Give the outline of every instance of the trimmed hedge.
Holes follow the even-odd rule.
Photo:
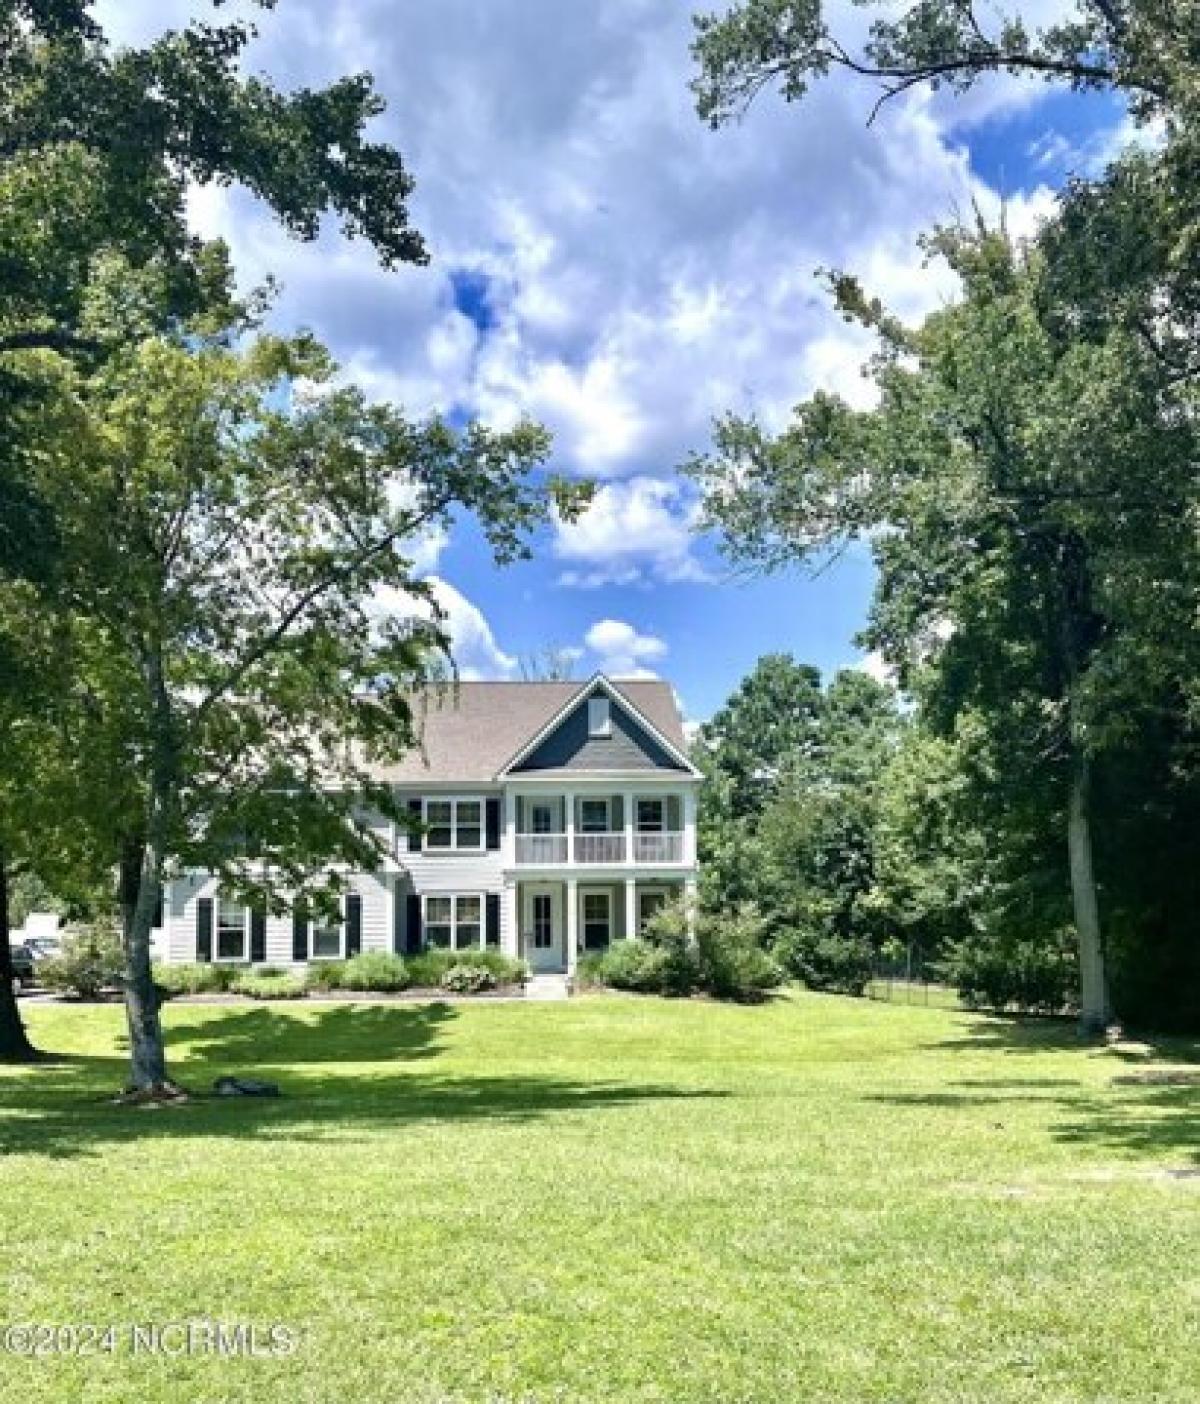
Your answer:
[[[233,993],[260,1000],[300,999],[307,993],[305,983],[298,975],[285,971],[274,971],[264,967],[260,970],[243,973],[232,984],[231,989]]]

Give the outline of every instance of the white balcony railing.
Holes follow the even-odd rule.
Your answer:
[[[683,834],[678,832],[660,832],[634,834],[634,862],[639,863],[655,864],[681,862],[683,855]]]
[[[623,863],[625,859],[625,836],[623,832],[594,832],[575,835],[575,862],[583,864],[606,864]]]
[[[567,859],[567,834],[551,834],[517,834],[516,839],[516,862],[524,864],[556,864],[565,863]]]
[[[573,863],[583,865],[618,865],[627,862],[628,851],[626,835],[623,831],[594,833],[577,833],[574,837]],[[559,865],[568,863],[569,839],[566,833],[530,834],[518,833],[516,837],[516,863],[524,865]],[[637,864],[670,864],[683,862],[684,836],[682,832],[657,832],[653,833],[635,833],[632,837],[632,861]]]

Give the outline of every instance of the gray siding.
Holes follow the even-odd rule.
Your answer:
[[[171,900],[167,923],[166,959],[173,963],[190,963],[196,961],[197,901],[203,897],[215,898],[218,894],[218,882],[208,874],[190,874],[171,883]],[[362,951],[391,949],[391,934],[393,927],[392,879],[386,874],[354,874],[350,880],[351,889],[362,897]],[[268,915],[266,922],[266,963],[273,965],[290,965],[292,961],[292,917],[287,913],[283,916]]]
[[[615,700],[611,706],[611,736],[591,737],[588,732],[588,698],[583,698],[550,735],[545,738],[514,772],[560,769],[570,772],[644,770],[681,772],[685,769]]]

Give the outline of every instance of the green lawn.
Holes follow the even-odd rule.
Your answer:
[[[132,1356],[127,1347],[84,1359],[0,1359],[0,1399],[16,1401],[528,1401],[827,1401],[1198,1400],[1200,1388],[1200,1086],[1113,1081],[1200,1058],[1200,1050],[1082,1050],[1061,1026],[1011,1023],[942,1010],[802,995],[762,1009],[596,997],[558,1005],[171,1007],[168,1016],[175,1073],[196,1089],[224,1071],[261,1071],[283,1083],[285,1098],[133,1110],[99,1100],[122,1079],[118,1009],[30,1008],[35,1038],[66,1056],[54,1068],[0,1071],[6,1320],[126,1323],[212,1318],[301,1328],[299,1350],[280,1359]]]

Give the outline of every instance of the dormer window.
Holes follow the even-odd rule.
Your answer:
[[[606,697],[592,697],[588,703],[588,726],[589,736],[593,738],[610,737],[612,730],[610,700]]]

